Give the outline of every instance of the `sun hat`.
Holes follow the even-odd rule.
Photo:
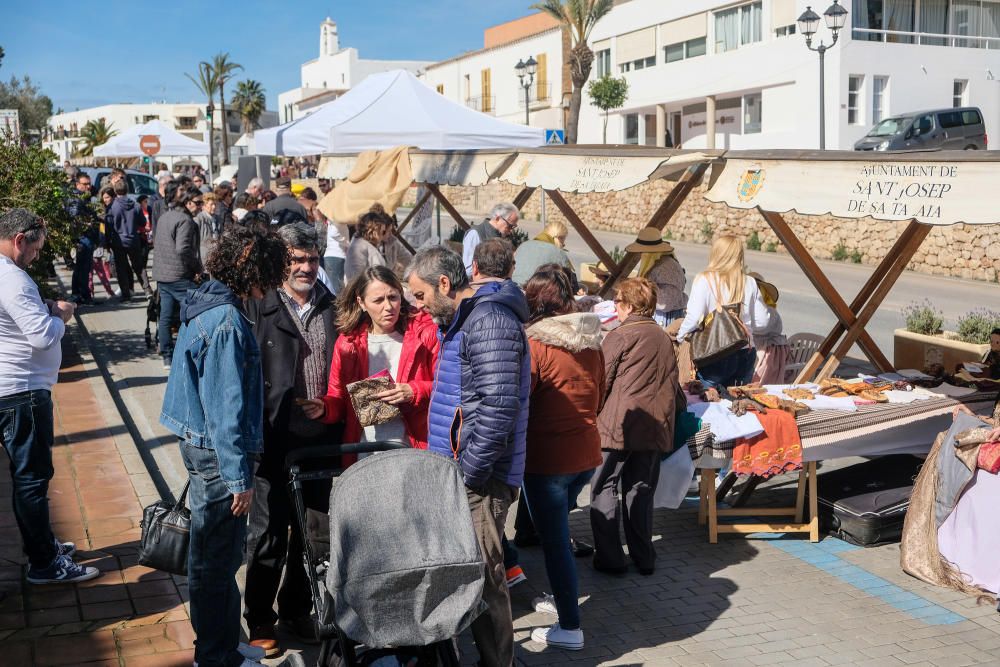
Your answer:
[[[638,234],[636,241],[626,246],[625,251],[633,253],[673,253],[674,249],[671,244],[663,239],[661,231],[653,227],[645,227]]]
[[[759,290],[762,294],[765,302],[769,307],[776,307],[779,297],[779,292],[775,285],[764,280],[761,274],[754,272],[747,274],[756,280]]]

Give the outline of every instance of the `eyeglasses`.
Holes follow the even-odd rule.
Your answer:
[[[202,200],[192,200],[193,201],[191,202],[197,206],[202,206],[204,205],[204,201]]]
[[[500,218],[503,222],[507,224],[507,226],[511,228],[511,229],[515,229],[517,226],[517,221],[513,222],[512,222],[505,217],[501,215]]]

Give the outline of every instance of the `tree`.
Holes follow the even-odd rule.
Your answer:
[[[244,133],[250,133],[259,127],[259,119],[265,109],[265,91],[260,82],[252,80],[238,82],[236,92],[231,99],[232,106],[240,115]]]
[[[2,61],[5,55],[4,49],[1,46],[0,49],[0,64],[2,64]]]
[[[0,82],[0,108],[9,109],[17,109],[19,113],[19,122],[23,137],[34,143],[40,142],[52,112],[52,103],[49,97],[41,94],[38,88],[27,75],[22,78],[12,77],[8,83]]]
[[[229,54],[220,52],[214,56],[211,67],[214,73],[220,100],[220,108],[223,125],[222,137],[223,145],[223,156],[221,161],[223,165],[229,164],[229,153],[228,122],[224,97],[224,86],[235,74],[239,70],[243,69],[242,65],[229,61]]]
[[[604,119],[602,137],[602,143],[606,143],[606,134],[609,111],[620,108],[624,105],[628,94],[628,82],[624,77],[616,78],[606,74],[604,76],[591,82],[588,87],[588,94],[591,99],[591,104],[604,112]]]
[[[577,143],[579,119],[583,87],[590,76],[594,55],[587,42],[594,27],[599,20],[609,13],[613,6],[613,0],[545,0],[531,6],[561,22],[563,30],[570,32],[571,50],[569,57],[571,80],[573,85],[566,131],[566,143]]]
[[[185,74],[202,94],[206,96],[208,101],[207,108],[207,119],[209,131],[209,171],[214,172],[213,148],[214,144],[214,105],[213,101],[215,89],[217,88],[217,82],[214,70],[211,64],[203,61],[198,64],[197,78],[188,73]]]
[[[89,120],[82,129],[81,136],[83,139],[83,144],[78,151],[78,155],[85,157],[92,156],[95,148],[107,142],[114,136],[119,133],[112,129],[112,125],[108,125],[104,119]]]

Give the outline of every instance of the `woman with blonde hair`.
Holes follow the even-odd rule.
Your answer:
[[[547,264],[557,264],[573,270],[572,264],[565,249],[565,244],[568,234],[568,230],[565,224],[557,220],[552,220],[547,223],[540,234],[533,239],[525,242],[518,246],[515,255],[515,269],[512,276],[514,282],[523,287],[539,268]],[[578,288],[574,271],[573,289],[575,294]]]
[[[678,332],[678,341],[682,341],[690,334],[704,325],[707,317],[723,308],[738,315],[747,335],[747,346],[698,368],[698,377],[705,385],[724,391],[726,387],[748,383],[752,378],[757,353],[752,344],[753,336],[765,332],[770,319],[770,314],[758,288],[757,281],[748,278],[745,264],[743,241],[734,235],[723,235],[714,240],[711,247],[708,267],[694,279],[685,317]]]

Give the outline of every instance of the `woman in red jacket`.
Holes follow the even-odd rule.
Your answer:
[[[419,449],[427,449],[428,409],[438,348],[437,327],[429,316],[412,308],[404,299],[402,286],[397,277],[387,267],[378,266],[367,269],[353,280],[339,296],[337,325],[341,335],[334,346],[327,395],[320,399],[314,399],[303,408],[309,416],[327,423],[345,422],[344,443],[394,440],[406,442]],[[399,408],[401,416],[386,423],[362,428],[353,408],[347,389],[348,384],[370,377],[386,370],[395,382],[394,386],[376,397]]]

